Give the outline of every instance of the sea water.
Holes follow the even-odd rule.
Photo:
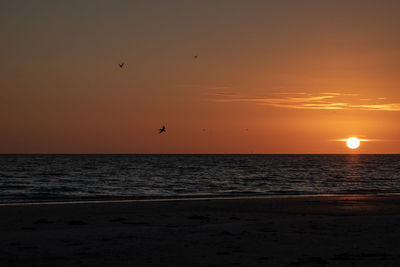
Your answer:
[[[359,155],[355,154],[341,155],[221,155],[216,155],[0,155],[0,202],[23,202],[136,199],[209,196],[243,196],[276,195],[328,194],[377,194],[400,193],[400,155]]]

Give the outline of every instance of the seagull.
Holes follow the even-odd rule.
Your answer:
[[[159,134],[164,133],[162,132],[166,132],[166,128],[164,124],[163,126],[160,130],[159,128]]]
[[[126,64],[124,62],[120,64],[118,64],[120,68],[124,68],[122,67]]]

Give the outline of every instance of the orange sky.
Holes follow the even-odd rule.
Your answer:
[[[0,153],[400,153],[400,147],[400,34],[399,1],[296,1],[141,1],[102,1],[74,1],[4,1],[0,3],[1,64],[0,69]],[[361,144],[358,150],[350,151],[343,142],[335,141],[352,136],[372,140]],[[165,123],[168,133],[160,135],[156,132]],[[127,63],[122,70],[117,66],[121,62]]]

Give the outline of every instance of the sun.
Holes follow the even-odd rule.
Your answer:
[[[360,140],[357,138],[355,137],[351,137],[346,140],[346,145],[351,149],[357,149],[360,145]]]

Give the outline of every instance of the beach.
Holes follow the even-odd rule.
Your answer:
[[[117,202],[1,205],[0,236],[0,266],[205,266],[391,266],[400,266],[400,196],[349,195],[344,196],[270,197],[251,197],[247,198]]]

